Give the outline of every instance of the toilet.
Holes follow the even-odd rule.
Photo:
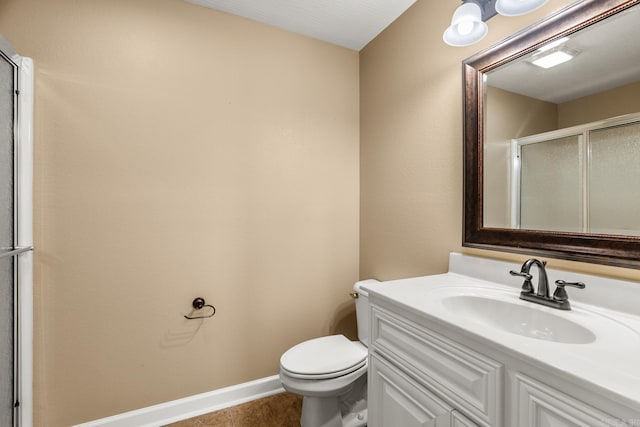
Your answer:
[[[368,293],[362,289],[362,285],[369,283],[378,283],[375,279],[355,283],[353,296],[355,300],[359,341],[351,341],[343,335],[333,335],[308,340],[296,345],[284,353],[280,360],[279,376],[285,390],[303,396],[301,427],[359,427],[367,425],[367,378],[369,331],[369,312]]]

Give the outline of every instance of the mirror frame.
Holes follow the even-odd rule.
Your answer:
[[[495,45],[463,61],[464,113],[464,197],[463,246],[508,252],[536,254],[557,258],[640,269],[640,237],[617,235],[610,235],[541,231],[483,227],[483,194],[484,74],[496,68],[535,50],[547,42],[564,37],[609,17],[623,10],[639,4],[640,0],[585,0],[572,4],[547,18],[509,37]]]

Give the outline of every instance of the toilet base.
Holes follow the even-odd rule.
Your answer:
[[[355,381],[353,385],[348,392],[343,395],[338,397],[334,396],[330,397],[304,396],[303,399],[301,422],[301,427],[361,427],[366,426],[367,422],[366,379],[366,374]]]
[[[301,422],[300,420],[301,427],[343,427],[338,401],[335,397],[330,398],[304,396],[303,400]]]

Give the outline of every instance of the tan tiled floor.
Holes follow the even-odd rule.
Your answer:
[[[171,424],[166,427],[175,427],[300,427],[300,417],[302,405],[302,397],[289,393],[282,393],[265,398],[197,417]]]

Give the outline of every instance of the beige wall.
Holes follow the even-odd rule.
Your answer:
[[[446,272],[449,251],[461,251],[466,253],[494,258],[522,261],[528,256],[461,248],[462,206],[462,103],[461,61],[518,30],[569,4],[572,0],[551,0],[542,8],[528,15],[512,18],[497,16],[489,20],[489,35],[478,44],[464,48],[449,47],[442,42],[442,33],[449,23],[456,4],[420,0],[363,50],[360,55],[361,127],[361,240],[360,255],[361,277],[375,277],[387,279]],[[549,265],[553,267],[640,280],[640,271],[549,259]]]
[[[35,159],[35,426],[65,426],[275,374],[281,353],[296,342],[339,330],[354,317],[348,292],[358,276],[358,162],[359,156],[358,53],[175,0],[3,0],[0,4],[0,32],[12,41],[17,52],[34,59],[36,70]],[[196,295],[217,306],[216,316],[203,322],[183,319]]]
[[[361,233],[360,276],[387,279],[436,273],[447,271],[449,251],[460,251],[462,215],[462,60],[571,2],[566,0],[553,0],[537,11],[521,17],[511,18],[496,16],[489,21],[489,35],[473,47],[457,48],[446,45],[442,40],[442,33],[449,24],[456,4],[420,0],[363,50],[360,55],[361,127]]]
[[[0,33],[12,40],[17,51],[36,61],[35,245],[36,255],[35,417],[37,426],[63,426],[275,374],[280,353],[298,341],[352,326],[353,308],[346,294],[358,274],[358,258],[361,277],[396,278],[446,271],[448,252],[460,249],[462,210],[461,60],[571,1],[552,0],[538,12],[519,18],[493,17],[487,39],[471,48],[451,48],[440,40],[456,5],[421,0],[361,53],[359,77],[357,53],[174,0],[1,0]],[[215,317],[203,322],[183,320],[193,297],[202,295],[219,309]],[[552,261],[553,266],[638,279],[637,271]],[[517,260],[526,256],[465,249],[466,253]],[[361,135],[360,194],[358,173],[359,131]],[[358,193],[361,208],[359,258]]]
[[[636,82],[593,95],[566,102],[558,105],[558,121],[559,128],[563,128],[597,121],[621,115],[640,112],[640,82]]]
[[[494,87],[489,87],[485,95],[486,110],[485,135],[483,160],[489,167],[484,168],[484,189],[483,220],[486,227],[495,227],[510,228],[510,194],[511,190],[510,181],[511,143],[512,139],[536,134],[557,129],[557,104],[542,101]]]

